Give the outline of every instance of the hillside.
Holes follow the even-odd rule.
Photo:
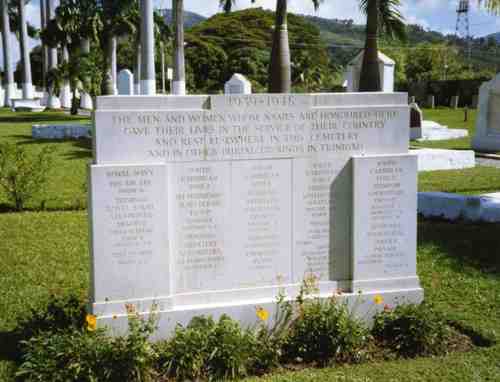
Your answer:
[[[184,11],[184,26],[187,30],[188,29],[206,20],[206,18],[196,13],[188,11]],[[167,24],[171,24],[172,22],[172,10],[170,9],[162,9],[158,11],[165,17],[165,19]]]

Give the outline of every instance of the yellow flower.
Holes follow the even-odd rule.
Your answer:
[[[376,295],[374,298],[374,303],[377,305],[379,305],[383,303],[383,297],[380,295]]]
[[[264,308],[260,307],[259,306],[256,310],[256,314],[258,318],[262,321],[267,321],[267,320],[269,317],[269,313]]]
[[[96,316],[91,314],[87,314],[86,317],[87,330],[90,331],[95,331],[97,327],[97,318]]]

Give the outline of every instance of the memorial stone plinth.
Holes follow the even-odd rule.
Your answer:
[[[479,92],[479,106],[478,115],[476,121],[476,132],[472,142],[473,149],[477,151],[492,152],[496,152],[500,151],[500,73],[494,78],[488,82],[483,83]]]
[[[273,311],[279,292],[295,298],[304,279],[314,276],[319,282],[320,296],[328,298],[341,289],[348,303],[358,305],[359,314],[373,315],[373,296],[380,294],[388,304],[420,301],[423,296],[416,274],[416,158],[408,154],[409,108],[406,93],[351,94],[274,95],[98,97],[95,115],[94,164],[90,166],[91,191],[92,309],[100,324],[111,326],[116,334],[127,328],[126,304],[134,304],[140,313],[147,314],[157,305],[159,319],[158,338],[168,336],[177,323],[185,324],[194,316],[228,314],[248,326],[257,322],[255,311],[257,306]]]

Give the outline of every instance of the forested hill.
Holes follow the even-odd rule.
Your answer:
[[[190,28],[202,22],[207,19],[205,17],[193,12],[185,11],[184,12],[184,25],[186,29]],[[164,9],[160,10],[160,12],[165,18],[167,24],[171,24],[173,19],[172,14],[172,10],[170,9]]]
[[[320,29],[322,38],[328,44],[355,46],[363,46],[365,35],[365,25],[355,25],[352,20],[348,20],[330,19],[313,16],[303,16],[310,22],[315,25]],[[440,33],[435,31],[427,31],[418,25],[408,25],[408,41],[410,44],[427,43],[442,43],[446,41],[447,37]]]

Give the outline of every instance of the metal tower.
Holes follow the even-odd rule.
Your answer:
[[[469,4],[470,0],[459,0],[459,3],[457,9],[456,33],[456,37],[465,39],[466,43],[467,55],[469,63],[471,62],[471,41],[469,17],[469,8],[470,10]]]

